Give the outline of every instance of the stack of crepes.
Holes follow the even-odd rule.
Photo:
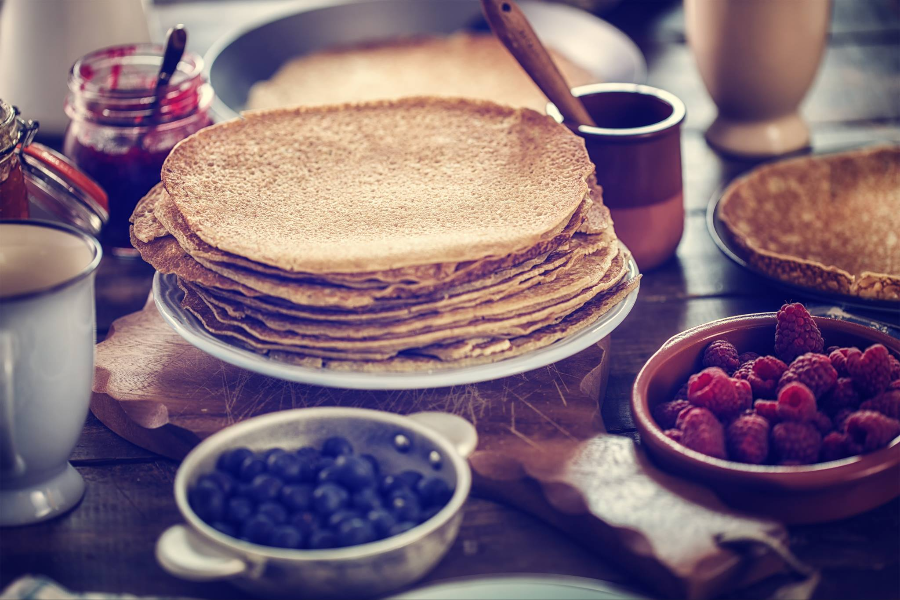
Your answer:
[[[132,218],[132,242],[159,272],[175,274],[184,294],[183,305],[212,333],[279,360],[308,366],[371,371],[433,370],[501,360],[543,347],[592,324],[638,285],[626,268],[627,259],[592,180],[594,168],[579,137],[534,111],[463,99],[414,98],[349,105],[261,111],[203,130],[177,145],[163,167],[162,182],[140,202]]]

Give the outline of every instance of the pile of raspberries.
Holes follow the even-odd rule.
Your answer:
[[[753,352],[741,353],[727,340],[714,340],[704,351],[701,371],[692,375],[671,401],[659,405],[652,411],[657,423],[668,437],[691,449],[713,457],[753,464],[797,465],[836,460],[884,448],[900,433],[900,361],[879,343],[863,350],[853,347],[825,347],[820,331],[803,304],[796,303],[783,305],[777,314],[774,355],[761,356]]]

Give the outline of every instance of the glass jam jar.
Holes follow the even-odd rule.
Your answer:
[[[29,217],[29,207],[23,171],[19,151],[20,144],[24,145],[30,142],[37,127],[33,122],[24,120],[18,118],[18,110],[0,100],[0,219],[20,219]]]
[[[109,222],[101,234],[101,241],[116,255],[135,256],[129,234],[129,219],[138,201],[159,181],[162,164],[171,150],[178,142],[211,123],[209,111],[214,96],[212,88],[202,75],[203,63],[199,56],[186,52],[161,97],[157,100],[155,96],[156,78],[161,65],[163,46],[141,44],[106,48],[86,55],[75,63],[69,75],[65,109],[70,121],[64,140],[63,151],[82,170],[99,183],[106,192],[109,200]]]

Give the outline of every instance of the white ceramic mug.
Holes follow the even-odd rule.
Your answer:
[[[21,525],[49,519],[74,507],[85,492],[83,479],[67,461],[81,433],[89,406],[94,366],[95,323],[94,276],[102,254],[101,247],[95,239],[69,226],[46,221],[0,221],[0,526]]]
[[[705,136],[712,146],[727,153],[742,156],[774,156],[798,150],[809,145],[809,129],[797,110],[815,77],[826,43],[831,10],[830,0],[684,0],[687,36],[703,80],[720,112]]]

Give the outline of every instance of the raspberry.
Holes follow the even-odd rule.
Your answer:
[[[826,348],[824,353],[828,355],[829,355],[834,351],[840,349],[840,347],[835,345],[833,345]]]
[[[850,347],[846,348],[838,348],[828,353],[829,359],[840,377],[845,377],[849,375],[846,365],[848,356],[853,353],[857,354],[861,353],[859,349],[854,347]]]
[[[753,464],[760,464],[764,462],[768,454],[769,422],[757,414],[748,414],[737,417],[726,429],[726,438],[730,459]]]
[[[780,419],[777,409],[778,401],[762,400],[757,400],[754,405],[756,413],[765,418],[771,423],[775,423],[781,420]]]
[[[815,398],[811,391],[804,384],[797,382],[791,382],[782,388],[778,394],[777,407],[777,413],[781,420],[794,421],[807,421],[812,420],[815,416],[817,409]]]
[[[821,353],[824,348],[824,342],[820,332],[813,319],[803,305],[799,303],[783,305],[776,316],[775,354],[784,361],[789,363],[797,357],[808,352]]]
[[[746,377],[740,377],[748,380],[752,388],[754,395],[758,398],[774,398],[777,385],[781,377],[787,369],[787,366],[780,360],[772,356],[759,357],[751,364],[749,372]],[[745,367],[742,366],[739,373],[743,373]],[[738,377],[738,372],[734,377]]]
[[[775,455],[780,463],[807,464],[815,462],[818,458],[822,440],[821,434],[811,423],[788,421],[774,425],[771,432],[771,444]]]
[[[745,365],[746,363],[750,363],[760,357],[758,353],[750,351],[751,352],[746,352],[739,354],[738,358],[741,366]]]
[[[864,353],[849,355],[847,359],[847,369],[854,385],[863,397],[867,398],[876,395],[887,388],[891,380],[891,373],[892,367],[888,351],[881,343],[870,346]]]
[[[702,364],[704,368],[715,367],[719,367],[730,376],[738,369],[741,363],[739,359],[737,350],[731,343],[726,340],[716,340],[709,344],[704,352],[702,360]]]
[[[840,410],[833,416],[832,421],[834,430],[840,432],[845,432],[846,419],[850,418],[848,417],[856,411],[852,409],[846,408]]]
[[[833,425],[831,419],[824,413],[822,411],[818,411],[813,417],[810,422],[814,425],[823,436],[833,430]]]
[[[720,418],[725,418],[735,415],[743,410],[743,398],[738,399],[733,382],[724,371],[716,367],[711,367],[691,376],[688,383],[688,399],[693,405],[707,408]]]
[[[891,371],[890,378],[892,382],[900,380],[900,361],[895,357],[892,354],[889,358],[889,362],[891,363]]]
[[[893,419],[900,419],[900,390],[887,390],[867,401],[863,402],[860,406],[860,410],[869,410],[878,412]]]
[[[878,412],[861,410],[849,416],[845,424],[846,431],[856,443],[862,446],[864,452],[870,452],[881,448],[889,444],[893,438],[900,434],[900,421],[888,417]]]
[[[833,431],[825,436],[822,442],[821,455],[822,462],[842,459],[862,453],[862,448],[854,442],[851,436],[843,432]]]
[[[674,441],[682,444],[682,438],[683,434],[681,430],[675,429],[668,429],[664,431],[664,435],[665,435]]]
[[[860,404],[860,398],[853,384],[852,380],[848,377],[840,377],[831,391],[824,395],[819,404],[825,410],[830,413],[836,413],[842,409],[849,408],[855,409]]]
[[[691,403],[686,400],[677,399],[672,401],[660,404],[655,407],[653,411],[653,415],[658,425],[663,429],[674,429],[679,413],[683,410],[692,406]]]
[[[678,427],[682,432],[681,441],[685,446],[703,454],[722,459],[726,458],[725,448],[724,431],[723,427],[713,413],[704,408],[695,407],[680,413],[678,420]]]
[[[828,358],[821,354],[807,353],[795,359],[781,377],[778,384],[779,389],[792,382],[796,381],[804,384],[812,391],[814,396],[818,399],[833,388],[837,380],[837,373]]]
[[[731,382],[735,389],[736,401],[740,413],[751,408],[753,404],[753,398],[752,389],[750,383],[744,380],[736,379],[732,379]]]
[[[889,384],[888,389],[893,390],[900,390],[900,379],[898,379],[893,381]]]
[[[687,400],[687,393],[688,385],[686,381],[679,389],[674,396],[673,400]]]
[[[741,367],[731,376],[736,379],[748,380],[752,372],[753,361],[748,361],[750,362],[742,363]]]

